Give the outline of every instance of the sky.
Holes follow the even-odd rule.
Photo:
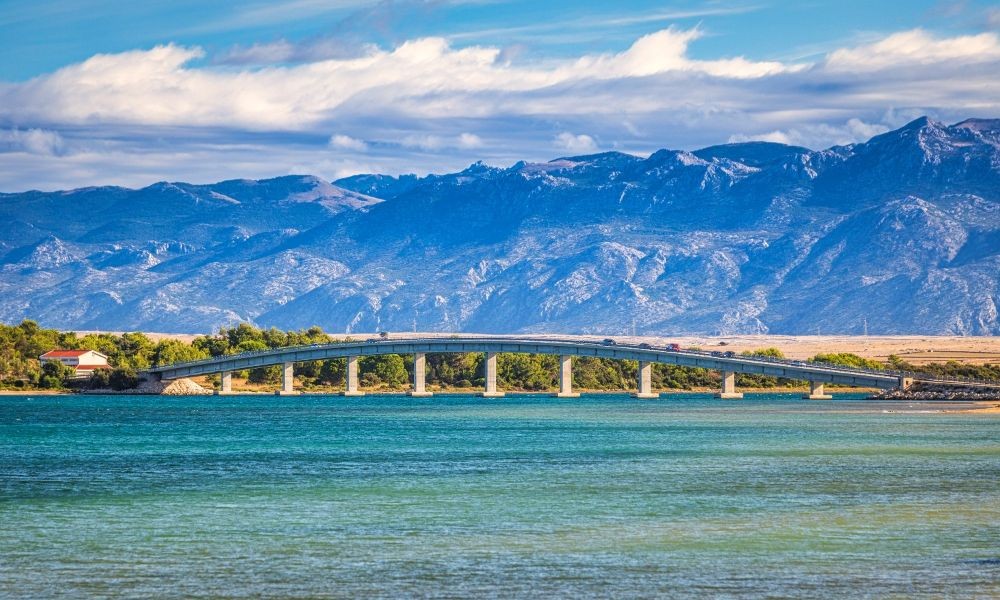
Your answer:
[[[497,166],[614,150],[646,156],[659,148],[690,149],[754,139],[820,148],[863,141],[924,115],[946,122],[1000,117],[1000,4],[974,0],[840,1],[694,0],[669,1],[515,0],[294,0],[215,2],[196,0],[4,0],[0,5],[0,191],[53,190],[96,185],[145,186],[161,180],[205,183],[234,178],[256,179],[298,173],[333,179],[364,172],[395,174],[458,171],[478,159]]]

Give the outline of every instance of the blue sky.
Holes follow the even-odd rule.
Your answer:
[[[192,0],[7,2],[0,4],[0,162],[0,190],[49,189],[106,183],[140,186],[162,179],[200,181],[306,172],[332,178],[363,171],[395,173],[454,170],[478,159],[497,164],[613,149],[641,154],[663,147],[689,148],[759,138],[820,148],[862,140],[924,113],[943,120],[999,116],[1000,8],[986,1],[904,1],[774,2],[734,1],[624,2],[488,0],[399,0],[376,3],[351,0],[210,3]]]

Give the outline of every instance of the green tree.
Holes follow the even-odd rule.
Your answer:
[[[49,389],[58,389],[64,387],[65,383],[75,374],[75,370],[71,367],[65,365],[58,361],[47,361],[42,365],[41,374],[39,381],[41,387]]]
[[[111,369],[95,369],[92,373],[88,382],[88,387],[91,389],[106,389],[110,388],[110,383]]]
[[[210,357],[208,352],[202,348],[173,339],[163,339],[154,346],[152,353],[152,365],[157,366],[198,360]]]
[[[101,353],[108,357],[109,364],[113,367],[120,366],[126,366],[128,362],[117,337],[111,334],[88,334],[79,340],[78,345],[80,349],[92,350]]]
[[[233,328],[226,329],[224,328],[220,329],[220,336],[225,336],[228,340],[229,347],[237,347],[246,342],[260,342],[266,348],[268,347],[265,341],[263,331],[246,323],[241,323]]]
[[[120,391],[124,390],[133,389],[138,386],[138,377],[134,369],[130,367],[117,367],[112,370],[109,376],[109,385],[112,390]]]
[[[321,383],[329,385],[339,385],[344,383],[346,379],[346,359],[330,359],[322,362],[317,378]]]
[[[192,346],[208,354],[213,357],[221,356],[229,353],[229,338],[221,333],[225,331],[223,328],[218,336],[199,336],[192,341]]]
[[[150,366],[153,352],[154,344],[146,335],[138,332],[123,333],[117,340],[118,346],[121,356],[119,360],[119,366],[126,367],[134,370],[139,369],[144,369]]]
[[[409,378],[403,358],[398,355],[385,355],[381,356],[372,357],[370,370],[381,382],[393,387],[398,387],[406,384]]]
[[[269,350],[269,347],[261,340],[251,339],[247,339],[242,341],[234,346],[230,346],[230,354],[238,354],[250,352],[256,352]]]
[[[521,389],[535,391],[540,391],[554,388],[557,382],[558,356],[503,353],[498,355],[498,382],[501,387],[512,389]]]
[[[278,364],[265,367],[251,369],[247,379],[250,383],[261,384],[269,384],[281,382],[282,372],[282,367]]]
[[[879,370],[884,368],[883,364],[875,360],[867,359],[855,354],[849,353],[822,353],[812,357],[811,362],[824,363],[833,365],[844,366],[855,368],[862,368]]]

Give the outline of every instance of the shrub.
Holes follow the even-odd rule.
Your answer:
[[[110,383],[111,369],[96,369],[91,375],[88,384],[91,389],[105,389],[110,387]]]
[[[62,379],[51,375],[43,375],[39,381],[39,387],[46,389],[58,389],[62,388]]]
[[[139,380],[135,370],[128,367],[120,367],[112,370],[109,376],[109,387],[113,390],[119,391],[131,389],[137,387]]]
[[[258,384],[267,384],[276,383],[280,381],[282,374],[282,367],[278,365],[273,365],[268,367],[256,368],[249,371],[248,382]]]

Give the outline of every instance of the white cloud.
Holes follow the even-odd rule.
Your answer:
[[[681,30],[672,27],[640,37],[627,51],[612,55],[585,56],[579,59],[571,70],[591,76],[605,78],[638,77],[673,71],[684,71],[702,73],[719,77],[746,78],[755,78],[803,68],[799,65],[785,65],[779,62],[754,62],[741,57],[708,61],[691,60],[686,54],[689,44],[703,35],[699,29]]]
[[[459,148],[466,149],[471,149],[480,148],[484,145],[482,139],[477,135],[469,133],[463,133],[458,136],[457,145]]]
[[[436,151],[445,147],[445,139],[436,135],[409,135],[404,137],[400,141],[401,145],[410,148],[414,148],[431,151]]]
[[[890,129],[885,123],[867,123],[855,117],[840,125],[819,124],[807,125],[786,130],[776,130],[754,134],[736,134],[729,137],[728,143],[736,143],[754,141],[763,141],[814,148],[827,146],[832,144],[841,145],[865,141]]]
[[[430,134],[414,134],[405,136],[400,140],[400,144],[405,147],[434,152],[449,149],[474,149],[483,147],[483,141],[479,136],[469,133],[462,133],[456,136],[445,136]]]
[[[330,147],[339,149],[350,150],[360,152],[365,152],[368,148],[367,143],[361,140],[342,134],[335,134],[330,138],[328,143]]]
[[[568,151],[575,154],[585,154],[597,151],[597,145],[595,141],[591,136],[584,134],[573,134],[569,132],[562,132],[556,136],[553,140],[555,147]]]
[[[25,82],[0,83],[0,127],[0,147],[19,166],[0,165],[0,190],[36,187],[39,170],[24,168],[29,157],[60,175],[58,181],[111,182],[119,172],[126,180],[255,177],[323,163],[304,157],[309,151],[336,161],[329,149],[364,155],[364,164],[390,172],[461,167],[474,158],[505,165],[520,159],[549,160],[554,150],[579,155],[603,148],[624,148],[644,154],[662,147],[695,148],[734,139],[768,139],[816,148],[862,140],[926,113],[943,120],[1000,116],[1000,43],[995,33],[941,38],[922,30],[895,33],[878,41],[836,50],[814,64],[753,60],[740,56],[701,61],[690,52],[703,32],[670,28],[641,37],[623,51],[532,62],[502,56],[499,48],[476,46],[458,48],[439,38],[415,39],[390,49],[366,48],[357,56],[298,61],[301,50],[276,43],[249,48],[245,61],[255,64],[286,60],[293,64],[266,67],[224,66],[202,62],[203,50],[173,45],[97,56]],[[247,147],[274,158],[277,165],[248,156]],[[353,168],[333,165],[320,176]]]
[[[586,56],[548,68],[517,67],[498,63],[499,49],[474,46],[455,50],[442,38],[426,38],[406,42],[391,51],[370,48],[362,57],[324,60],[299,65],[235,71],[187,65],[204,54],[203,50],[170,44],[149,50],[100,55],[23,84],[12,84],[0,90],[0,114],[13,120],[50,119],[73,124],[116,123],[191,126],[231,126],[255,130],[294,130],[311,128],[334,111],[359,104],[393,107],[405,103],[407,110],[440,115],[455,115],[456,105],[441,98],[447,94],[532,92],[557,84],[590,79],[620,79],[673,71],[702,73],[722,77],[759,77],[786,69],[779,63],[757,63],[738,58],[713,61],[693,61],[684,56],[689,43],[701,35],[699,31],[668,29],[639,38],[631,48],[619,54]],[[251,48],[248,62],[260,59],[284,60],[291,49],[279,41],[274,45]],[[463,111],[474,114],[482,106],[468,106]],[[428,102],[426,96],[436,97],[436,102]]]
[[[64,151],[65,144],[63,138],[58,132],[34,128],[25,130],[16,129],[6,130],[0,130],[0,152],[25,152],[40,155],[58,155]]]
[[[853,48],[839,49],[829,54],[825,62],[825,68],[838,71],[867,71],[918,64],[929,64],[947,62],[954,64],[991,62],[1000,59],[1000,39],[994,32],[945,38],[937,38],[920,28],[894,34],[877,42]]]
[[[847,131],[854,137],[855,141],[865,141],[875,136],[886,132],[890,129],[887,125],[879,123],[867,123],[857,118],[848,119],[846,126]]]

